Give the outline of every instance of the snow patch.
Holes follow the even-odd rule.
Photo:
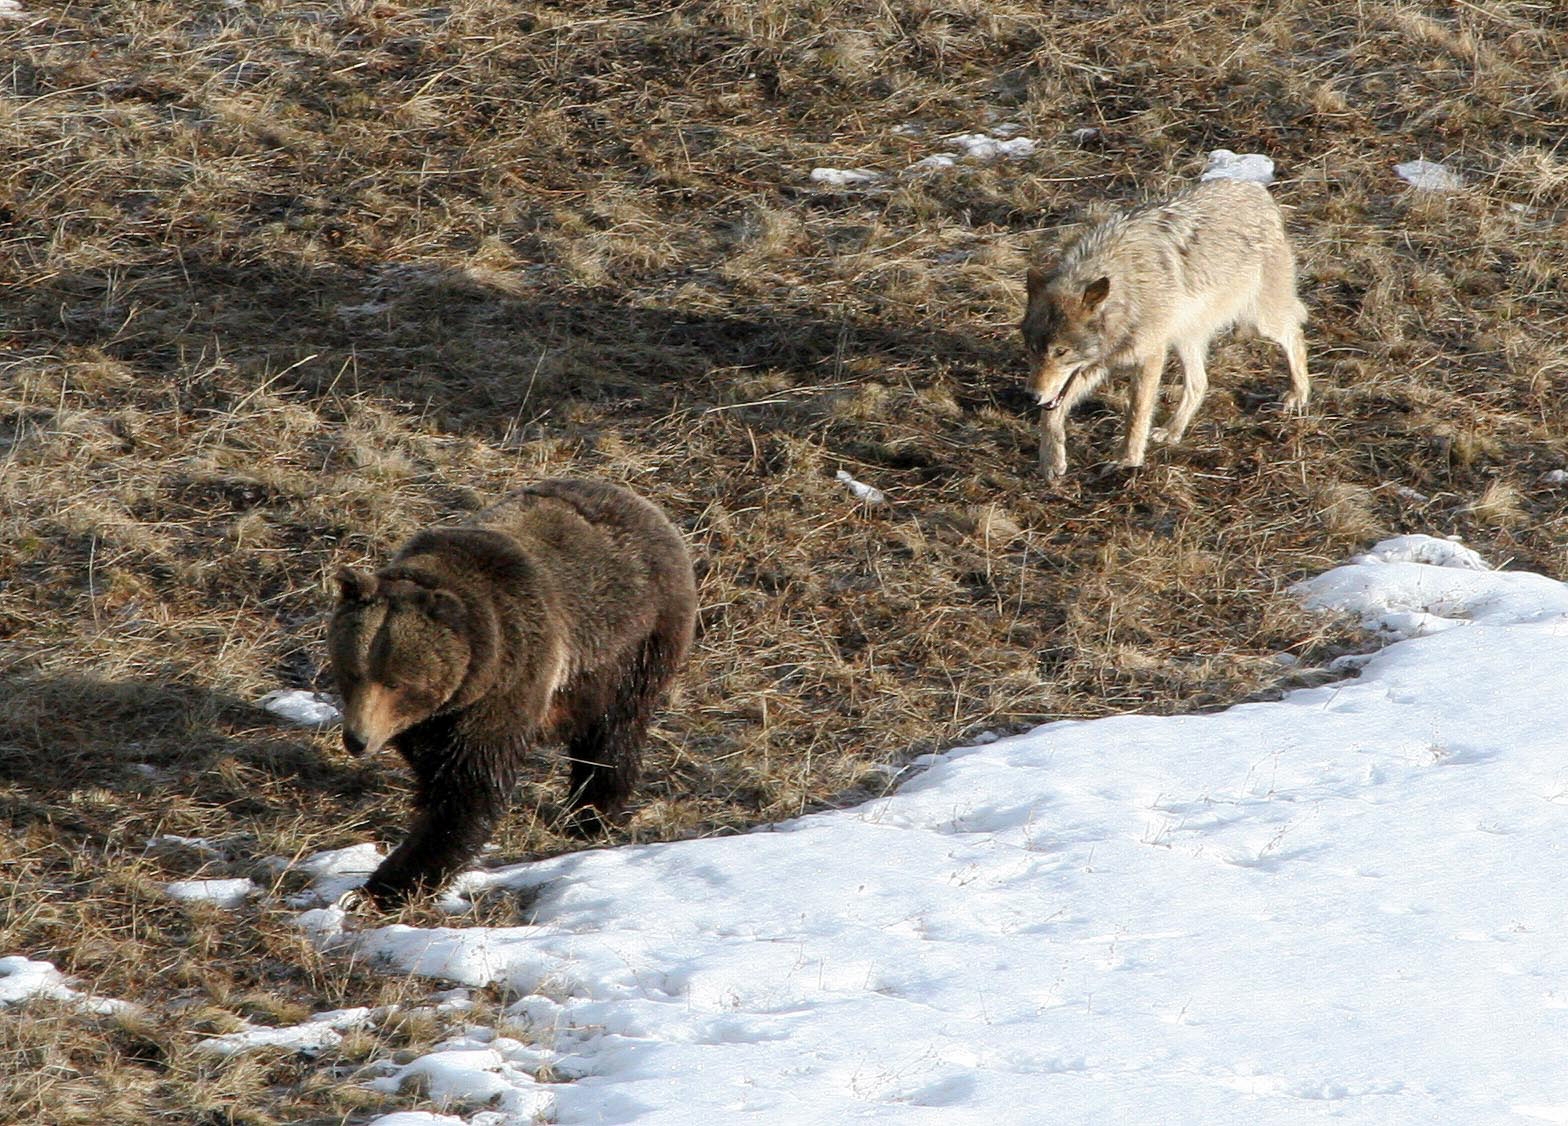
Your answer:
[[[990,133],[967,133],[950,135],[944,138],[944,143],[953,147],[948,151],[943,151],[926,156],[910,165],[908,171],[919,172],[955,167],[961,162],[980,164],[993,162],[999,159],[1021,159],[1036,153],[1038,142],[1033,139],[1016,135],[1023,127],[1015,123],[1005,123],[993,127]]]
[[[324,946],[329,945],[342,937],[347,930],[347,913],[340,907],[333,905],[305,910],[295,917],[294,925],[311,937],[318,944]]]
[[[1251,182],[1267,185],[1274,183],[1274,161],[1266,155],[1253,153],[1239,154],[1227,149],[1218,149],[1209,152],[1206,166],[1200,177],[1200,181],[1223,179]]]
[[[1432,162],[1422,159],[1395,164],[1394,169],[1399,176],[1418,190],[1441,192],[1461,190],[1465,185],[1463,177],[1440,163]]]
[[[861,482],[852,477],[847,471],[840,469],[835,474],[835,479],[844,483],[854,497],[871,506],[886,504],[886,494],[879,489]]]
[[[551,1113],[555,1100],[549,1087],[536,1081],[534,1074],[554,1056],[482,1029],[477,1036],[461,1037],[438,1045],[436,1049],[397,1069],[393,1074],[365,1083],[368,1089],[394,1095],[412,1081],[440,1110],[460,1106],[492,1106],[515,1122],[540,1121]]]
[[[319,1013],[299,1025],[283,1027],[266,1027],[252,1026],[243,1030],[198,1041],[194,1046],[197,1051],[225,1056],[266,1048],[280,1048],[306,1055],[316,1055],[340,1045],[345,1031],[363,1027],[387,1011],[364,1007]]]
[[[318,853],[300,862],[298,868],[318,881],[352,875],[368,875],[381,861],[382,853],[379,847],[369,842]]]
[[[298,869],[311,877],[312,883],[309,889],[291,896],[288,901],[292,906],[309,907],[335,903],[347,893],[361,886],[370,873],[374,871],[384,857],[380,846],[367,842],[317,854],[299,863]]]
[[[1478,571],[1492,570],[1480,555],[1454,538],[1439,538],[1418,534],[1394,537],[1381,541],[1367,553],[1353,557],[1352,564],[1408,562]]]
[[[848,169],[840,169],[828,167],[819,167],[811,170],[809,179],[813,182],[839,188],[869,185],[877,182],[882,179],[882,175],[874,170],[864,168]]]
[[[975,162],[989,162],[1000,158],[1019,159],[1033,154],[1037,147],[1036,141],[1026,137],[976,133],[951,135],[944,139],[958,148],[963,159]]]
[[[35,961],[22,956],[0,957],[0,1006],[16,1005],[35,999],[57,1000],[73,1003],[93,1013],[108,1014],[134,1010],[135,1006],[126,1001],[92,996],[73,988],[53,964],[46,961]]]
[[[928,155],[912,163],[904,170],[908,174],[955,167],[961,163],[984,164],[1003,159],[1017,160],[1035,154],[1039,145],[1035,139],[1018,135],[1025,127],[1015,122],[1004,122],[991,127],[989,132],[951,134],[942,139],[945,150]],[[885,174],[869,168],[842,169],[830,167],[819,167],[811,170],[809,176],[812,181],[834,187],[862,187],[878,183],[885,179]],[[922,124],[910,122],[895,126],[891,131],[896,137],[923,137],[927,131]]]
[[[164,891],[173,899],[183,902],[209,902],[224,908],[238,907],[248,898],[259,890],[252,880],[245,878],[227,879],[194,879],[168,882],[164,884]]]
[[[259,707],[287,721],[301,726],[322,727],[339,721],[342,717],[339,709],[327,698],[317,693],[304,690],[278,690],[266,694],[257,701]]]
[[[23,8],[19,0],[0,0],[0,21],[20,21],[26,18],[28,14]]]

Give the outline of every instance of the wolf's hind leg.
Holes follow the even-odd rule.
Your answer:
[[[1286,412],[1296,414],[1304,411],[1310,396],[1310,388],[1303,328],[1308,313],[1296,295],[1293,261],[1287,254],[1282,266],[1270,278],[1273,290],[1266,289],[1257,324],[1259,334],[1277,343],[1287,357],[1292,387],[1282,403]]]
[[[1310,396],[1310,388],[1307,365],[1307,357],[1303,334],[1299,326],[1294,326],[1287,338],[1279,341],[1281,348],[1285,351],[1291,374],[1291,388],[1282,405],[1288,413],[1297,414],[1304,412]]]

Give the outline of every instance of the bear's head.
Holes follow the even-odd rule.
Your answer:
[[[451,706],[466,681],[473,658],[464,603],[453,591],[408,578],[371,575],[346,569],[338,574],[339,598],[329,628],[329,650],[333,673],[344,704],[343,738],[346,749],[355,754],[374,754],[408,729]]]

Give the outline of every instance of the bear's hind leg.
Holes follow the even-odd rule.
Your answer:
[[[642,745],[658,699],[684,655],[690,634],[689,624],[684,631],[660,630],[647,639],[629,662],[614,667],[583,683],[573,695],[574,724],[565,744],[570,768],[567,831],[579,837],[595,836],[620,820],[640,774]]]
[[[643,697],[633,699],[609,686],[593,685],[576,697],[587,708],[597,707],[577,723],[565,746],[570,768],[567,831],[578,837],[594,837],[619,820],[640,774],[641,745],[652,713],[651,701]]]

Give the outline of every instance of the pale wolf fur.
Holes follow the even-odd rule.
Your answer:
[[[1069,248],[1053,271],[1029,270],[1027,277],[1028,307],[1020,328],[1034,369],[1030,387],[1041,407],[1040,469],[1049,480],[1066,471],[1065,428],[1069,412],[1113,370],[1134,369],[1121,467],[1142,466],[1166,352],[1174,348],[1183,367],[1184,385],[1180,400],[1165,429],[1152,436],[1175,443],[1189,425],[1207,390],[1205,357],[1212,338],[1231,326],[1249,328],[1279,344],[1287,358],[1292,378],[1284,409],[1299,413],[1310,397],[1302,326],[1307,312],[1297,297],[1294,256],[1277,206],[1261,184],[1214,179],[1167,200],[1115,217],[1090,231]]]

